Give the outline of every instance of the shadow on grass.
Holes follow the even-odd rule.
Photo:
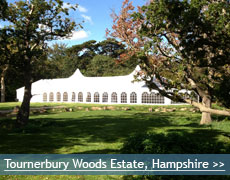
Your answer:
[[[225,116],[221,115],[217,115],[213,114],[212,117],[213,120],[216,121],[220,122],[221,121],[230,121],[230,117]]]
[[[163,133],[157,133],[151,132],[147,133],[137,134],[127,139],[122,149],[122,153],[145,154],[219,154],[230,153],[230,143],[225,143],[218,140],[217,141],[217,137],[223,133],[217,130],[200,129],[196,129],[191,132],[187,132],[186,130],[178,129],[174,129]],[[230,176],[215,176],[211,175],[203,176],[197,175],[193,176],[183,175],[178,176],[172,175],[161,175],[153,176],[155,175],[149,176],[142,175],[136,176],[130,175],[128,176],[123,176],[123,180],[185,180],[194,180],[192,179],[201,180],[230,180]]]
[[[158,119],[156,117],[155,121],[151,121],[143,116],[130,114],[125,114],[120,115],[118,111],[116,115],[110,115],[110,112],[107,112],[107,115],[96,115],[93,111],[82,116],[74,117],[75,113],[69,113],[69,116],[61,118],[58,116],[52,118],[48,115],[44,117],[33,117],[25,128],[19,130],[15,129],[8,129],[0,130],[1,139],[0,148],[1,154],[8,153],[55,153],[57,149],[65,148],[70,149],[74,146],[78,146],[82,147],[86,146],[90,143],[98,143],[94,150],[85,148],[84,153],[118,153],[118,149],[108,148],[111,143],[120,143],[130,135],[139,132],[144,132],[153,127],[160,127],[169,126],[169,122],[166,117]],[[78,153],[83,151],[76,149],[74,152],[70,151],[70,153]],[[100,144],[107,144],[107,147],[100,147]],[[10,121],[5,121],[6,123]]]
[[[185,132],[189,129],[194,129],[194,134],[184,134],[185,138],[191,135],[198,139],[203,139],[204,141],[211,140],[216,141],[218,136],[221,134],[221,131],[212,130],[208,131],[202,130],[204,127],[199,125],[196,117],[186,117],[182,124],[178,124],[173,121],[177,118],[181,118],[172,114],[158,113],[144,113],[107,111],[105,112],[81,112],[65,113],[55,116],[48,115],[43,117],[33,117],[27,127],[19,131],[14,129],[4,130],[0,130],[1,140],[0,147],[0,151],[2,154],[7,153],[56,153],[57,151],[61,153],[105,153],[120,153],[120,145],[131,136],[137,134],[160,129],[163,131],[181,131],[182,133],[181,127],[186,128]],[[176,138],[172,143],[178,142]],[[65,150],[59,150],[65,147]],[[93,146],[89,148],[88,146]]]
[[[228,143],[221,141],[216,137],[221,136],[223,132],[218,130],[200,129],[194,129],[191,133],[184,129],[171,129],[163,133],[158,133],[152,132],[136,134],[128,138],[127,138],[121,151],[122,153],[142,154],[230,154],[230,143]]]
[[[111,149],[107,148],[108,149],[96,150],[91,150],[78,153],[79,154],[120,154],[120,150]],[[73,154],[75,154],[74,152]]]
[[[178,176],[176,175],[167,175],[151,176],[152,175],[146,176],[136,176],[128,175],[130,176],[125,176],[124,175],[123,180],[230,180],[230,176],[222,175],[224,176],[217,175],[213,176],[209,175],[191,175],[193,176],[185,175],[187,176],[183,175]]]

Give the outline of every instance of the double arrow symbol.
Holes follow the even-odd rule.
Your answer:
[[[220,162],[219,163],[219,164],[215,162],[212,163],[214,164],[213,167],[220,166],[218,167],[223,167],[224,165],[224,163]]]

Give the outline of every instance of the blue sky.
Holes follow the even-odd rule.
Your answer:
[[[69,46],[71,46],[76,44],[80,44],[86,41],[91,40],[101,41],[107,38],[105,36],[105,32],[106,28],[107,28],[111,29],[112,25],[112,19],[110,15],[114,9],[118,13],[122,5],[123,0],[80,0],[76,1],[72,0],[66,1],[72,4],[76,4],[76,2],[79,6],[78,10],[72,14],[71,15],[72,20],[76,20],[74,21],[79,22],[83,20],[85,20],[85,22],[81,25],[83,25],[83,29],[79,29],[77,33],[76,31],[72,40],[69,40],[61,41]],[[137,0],[133,1],[134,6],[139,5],[144,5],[146,2],[146,0]]]
[[[82,22],[84,19],[84,23],[82,23],[83,29],[79,29],[74,32],[72,38],[67,40],[49,42],[48,44],[51,45],[56,42],[60,43],[64,43],[68,46],[77,45],[75,44],[80,44],[86,41],[91,40],[101,41],[106,39],[105,34],[105,32],[106,28],[111,29],[113,22],[112,18],[110,16],[113,9],[118,14],[120,10],[122,5],[123,0],[64,0],[65,4],[69,3],[74,5],[78,3],[78,8],[76,11],[72,11],[70,15],[71,19],[78,23]],[[147,4],[146,3],[147,0],[129,0],[132,1],[134,6]],[[9,4],[18,0],[7,0]],[[4,23],[0,22],[0,27],[4,27]]]

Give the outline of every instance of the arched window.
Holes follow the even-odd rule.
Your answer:
[[[117,103],[117,93],[115,92],[113,92],[111,96],[111,102],[113,103]]]
[[[157,94],[153,92],[151,92],[150,97],[150,103],[153,104],[157,104]]]
[[[108,102],[108,93],[106,92],[104,92],[102,98],[102,102]]]
[[[157,96],[157,103],[160,104],[164,104],[165,102],[165,100],[163,99],[165,99],[163,95],[162,97],[162,95],[158,93]]]
[[[63,94],[63,102],[67,102],[68,100],[68,94],[69,93],[65,92]]]
[[[78,94],[78,102],[83,102],[83,94],[84,93],[80,92]]]
[[[49,102],[53,102],[54,100],[54,96],[53,92],[50,92],[49,95]]]
[[[59,92],[57,92],[56,97],[58,98],[56,98],[59,103],[61,100],[61,93]]]
[[[150,103],[155,104],[164,104],[164,96],[163,96],[158,93],[156,93],[152,92],[150,95]]]
[[[75,92],[72,92],[72,102],[75,102],[76,98]]]
[[[122,92],[121,95],[121,103],[127,103],[127,94],[124,92]]]
[[[89,92],[87,92],[86,102],[91,102],[91,93]]]
[[[47,102],[47,93],[43,93],[43,102]]]
[[[137,94],[134,92],[133,91],[130,95],[130,103],[137,103]]]
[[[148,103],[148,94],[149,93],[146,92],[142,93],[142,103]]]
[[[94,94],[94,102],[99,102],[99,94],[100,93],[96,92]]]

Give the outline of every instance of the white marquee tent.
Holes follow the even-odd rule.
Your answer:
[[[88,103],[121,104],[163,104],[165,105],[174,104],[171,100],[167,98],[160,95],[156,90],[151,91],[151,93],[143,81],[139,82],[133,82],[135,74],[141,69],[138,65],[135,70],[131,74],[124,76],[102,77],[84,77],[78,68],[73,75],[68,78],[52,79],[46,79],[37,81],[32,84],[32,96],[31,102],[69,102]],[[24,91],[24,87],[17,89],[17,99],[22,102],[23,99]]]

